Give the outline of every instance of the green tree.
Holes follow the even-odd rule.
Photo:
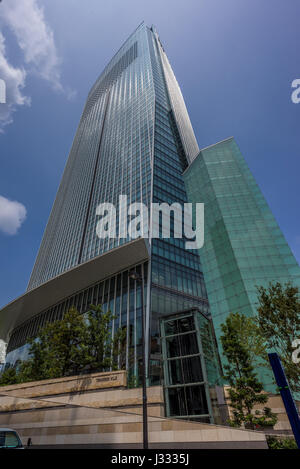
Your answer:
[[[86,368],[91,372],[108,369],[112,367],[113,369],[124,368],[125,366],[124,359],[124,351],[126,351],[126,328],[119,328],[114,331],[113,338],[111,328],[112,322],[115,317],[110,310],[104,313],[101,305],[91,305],[89,310],[86,314],[86,327],[85,356],[84,360]]]
[[[15,384],[18,382],[18,378],[16,369],[13,367],[9,367],[1,373],[0,378],[0,386],[5,386],[13,384]]]
[[[35,381],[52,378],[57,378],[70,375],[75,375],[82,372],[93,372],[124,368],[126,364],[126,328],[116,329],[113,338],[111,332],[111,327],[114,317],[111,311],[103,312],[101,305],[91,305],[90,310],[84,315],[80,313],[73,307],[64,315],[63,319],[48,324],[39,332],[38,336],[30,340],[29,359],[21,363],[15,368],[10,368],[1,375],[0,385],[13,384],[17,382]]]
[[[30,342],[30,349],[29,354],[30,358],[21,365],[20,370],[21,380],[23,381],[62,377],[64,376],[77,374],[82,368],[84,361],[84,352],[86,348],[86,326],[84,318],[75,308],[71,308],[64,316],[62,320],[47,324],[40,332],[38,336]]]
[[[254,427],[257,422],[258,416],[252,413],[253,408],[255,404],[261,404],[266,403],[268,398],[266,394],[262,394],[263,389],[263,385],[258,379],[251,362],[251,356],[246,344],[242,342],[237,325],[240,326],[240,318],[232,312],[227,318],[224,324],[221,325],[222,332],[221,341],[224,354],[228,362],[224,367],[225,373],[224,378],[230,386],[229,391],[230,405],[233,410],[233,417],[230,421],[231,426],[240,426],[244,423]]]
[[[298,449],[298,447],[294,438],[285,438],[279,437],[275,435],[273,436],[269,435],[268,437],[267,435],[267,442],[269,449]]]
[[[266,342],[268,348],[276,351],[280,357],[288,380],[292,390],[296,392],[300,391],[299,364],[293,363],[292,358],[293,351],[292,342],[296,339],[300,339],[300,310],[299,289],[290,283],[283,285],[277,283],[275,284],[270,284],[268,288],[261,287],[257,287],[258,293],[258,324],[260,333]]]
[[[230,314],[231,321],[231,325],[235,331],[235,333],[240,342],[245,348],[249,354],[249,359],[251,364],[256,367],[261,366],[265,366],[266,361],[269,367],[269,364],[266,345],[266,340],[261,334],[260,328],[257,321],[257,318],[245,315],[246,314],[238,313],[239,312]]]

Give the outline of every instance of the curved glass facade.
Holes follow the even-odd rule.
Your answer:
[[[137,201],[144,202],[148,207],[150,200],[151,192],[155,97],[148,40],[147,29],[143,23],[120,49],[100,76],[89,94],[74,140],[54,205],[50,216],[30,279],[28,289],[32,289],[69,269],[125,242],[127,238],[99,239],[96,234],[96,206],[102,202],[111,202],[118,210],[120,194],[127,195],[128,204]]]
[[[269,283],[278,282],[283,284],[289,281],[300,288],[300,269],[265,199],[253,177],[234,139],[230,138],[224,141],[203,149],[183,175],[190,202],[205,202],[205,243],[200,251],[213,321],[217,338],[221,336],[221,326],[230,312],[239,312],[252,316],[256,314],[257,298],[256,285],[268,287]],[[261,368],[256,370],[264,383],[269,386],[272,381],[269,371]]]
[[[126,195],[128,205],[134,202],[142,202],[149,208],[151,202],[184,204],[187,199],[182,173],[199,150],[180,90],[156,31],[141,24],[120,49],[102,73],[89,93],[33,270],[28,287],[28,292],[77,266],[130,241],[129,237],[99,238],[96,232],[96,207],[103,202],[115,204],[117,216],[117,236],[122,230],[126,218],[118,218],[119,196]],[[134,267],[144,277],[145,285],[144,295],[146,314],[146,352],[148,363],[148,384],[164,384],[168,379],[164,372],[164,357],[162,347],[162,324],[166,318],[195,309],[210,327],[209,306],[198,252],[185,250],[186,239],[175,238],[172,233],[170,238],[149,239],[151,257],[147,262]],[[27,320],[12,331],[8,348],[7,362],[12,364],[26,356],[28,338],[36,336],[45,324],[62,318],[65,312],[73,305],[83,314],[93,304],[102,304],[104,309],[109,308],[116,316],[111,325],[112,335],[118,327],[126,327],[127,335],[126,365],[129,372],[140,377],[142,349],[141,338],[141,287],[128,276],[132,267],[129,262],[128,269],[108,277],[73,294]],[[193,388],[188,392],[199,412],[191,412],[195,417],[212,418],[210,387],[219,382],[218,363],[214,360],[215,376],[208,378],[210,364],[203,361],[203,353],[198,349],[196,360],[202,370],[201,382],[191,378]],[[195,319],[192,333],[198,335],[201,342],[198,319]],[[216,344],[211,336],[211,344],[216,354]]]

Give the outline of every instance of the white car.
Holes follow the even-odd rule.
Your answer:
[[[0,450],[3,449],[24,449],[24,447],[18,434],[15,430],[8,428],[0,428]]]

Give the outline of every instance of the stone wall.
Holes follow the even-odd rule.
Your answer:
[[[44,408],[33,408],[0,413],[0,427],[7,427],[15,429],[19,433],[24,445],[30,437],[34,447],[70,447],[119,448],[140,448],[142,444],[142,416],[136,413],[127,412],[118,410],[93,408],[84,406],[66,404],[53,407],[52,402],[42,400],[47,403]],[[265,435],[262,433],[188,421],[148,416],[149,442],[150,448],[261,448],[266,448]],[[21,399],[10,396],[9,399]]]
[[[52,404],[56,406],[63,404],[79,405],[104,409],[109,408],[124,410],[131,412],[140,413],[142,404],[142,395],[141,388],[126,389],[126,371],[115,371],[117,372],[100,373],[96,373],[88,375],[68,377],[20,384],[0,387],[0,411],[19,410],[34,407],[44,407]],[[154,386],[147,389],[149,415],[158,416],[164,416],[164,400],[162,387],[158,386]],[[9,396],[18,399],[9,399]]]
[[[0,387],[0,427],[8,427],[17,430],[24,444],[30,437],[35,447],[59,447],[132,448],[142,447],[142,418],[141,414],[142,398],[141,388],[126,389],[126,372],[122,372],[98,373],[86,376],[78,376]],[[163,418],[164,410],[163,387],[157,386],[147,388],[148,402],[148,414],[149,442],[151,448],[266,448],[266,439],[263,433],[177,419]]]

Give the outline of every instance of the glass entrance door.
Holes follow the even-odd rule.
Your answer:
[[[164,370],[166,411],[167,416],[179,417],[212,423],[213,419],[212,414],[204,359],[202,349],[201,338],[195,314],[191,313],[164,318],[161,322],[161,328],[162,346]]]

